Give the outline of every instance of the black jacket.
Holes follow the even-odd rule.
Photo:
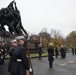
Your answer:
[[[16,59],[17,61],[17,59],[21,59],[23,61],[20,62],[16,61],[15,66],[15,75],[26,75],[26,69],[29,70],[28,65],[28,60],[26,55],[26,51],[24,47],[20,45],[18,45],[14,54],[14,55]]]
[[[48,51],[48,60],[50,61],[54,61],[54,57],[53,59],[54,53],[54,48],[51,46],[49,46]]]
[[[14,70],[14,65],[15,63],[13,55],[14,57],[14,53],[16,49],[16,47],[11,47],[8,53],[9,53],[10,57],[10,59],[8,65],[8,72],[13,72]]]

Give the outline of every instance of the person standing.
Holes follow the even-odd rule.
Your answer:
[[[58,44],[55,49],[55,55],[57,59],[58,57]]]
[[[53,62],[54,60],[53,55],[54,57],[54,52],[53,43],[50,43],[48,49],[48,55],[49,67],[52,68],[53,66]]]
[[[66,55],[67,49],[68,48],[64,47],[64,51],[65,55],[64,58],[66,58]]]
[[[9,51],[8,54],[10,55],[10,59],[8,65],[8,72],[10,72],[10,75],[14,75],[14,65],[15,63],[13,55],[14,56],[15,49],[16,51],[17,44],[16,40],[12,40],[11,42],[11,46]]]
[[[72,55],[74,55],[74,47],[72,47]]]
[[[42,50],[42,46],[43,45],[39,44],[38,48],[39,60],[41,60]]]
[[[75,48],[75,56],[76,54],[76,46]]]
[[[15,52],[14,55],[16,59],[15,68],[15,75],[26,75],[26,73],[27,75],[26,70],[29,70],[28,61],[27,55],[26,54],[26,50],[23,45],[24,45],[25,39],[24,41],[24,36],[20,36],[16,37],[18,44]]]
[[[61,58],[65,58],[65,49],[62,44],[60,51],[61,55]]]

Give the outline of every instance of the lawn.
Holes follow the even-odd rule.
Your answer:
[[[30,53],[30,56],[33,57],[38,57],[39,56],[38,53]],[[49,53],[46,52],[42,53],[42,56],[47,56],[48,54]],[[10,58],[9,54],[7,55],[6,56],[5,58]]]

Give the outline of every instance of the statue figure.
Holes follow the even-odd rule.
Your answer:
[[[0,28],[1,30],[0,31],[6,31],[6,28],[3,26],[7,25],[8,27],[9,32],[12,34],[19,35],[23,35],[24,33],[28,36],[27,32],[26,31],[23,27],[22,25],[20,13],[16,5],[16,2],[14,1],[12,1],[8,6],[7,8],[2,8],[0,11]],[[13,6],[14,4],[14,8]]]

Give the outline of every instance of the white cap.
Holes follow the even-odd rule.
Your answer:
[[[14,38],[17,40],[24,39],[24,36],[18,36]]]
[[[17,42],[15,38],[14,40],[11,40],[11,43],[16,42]]]

